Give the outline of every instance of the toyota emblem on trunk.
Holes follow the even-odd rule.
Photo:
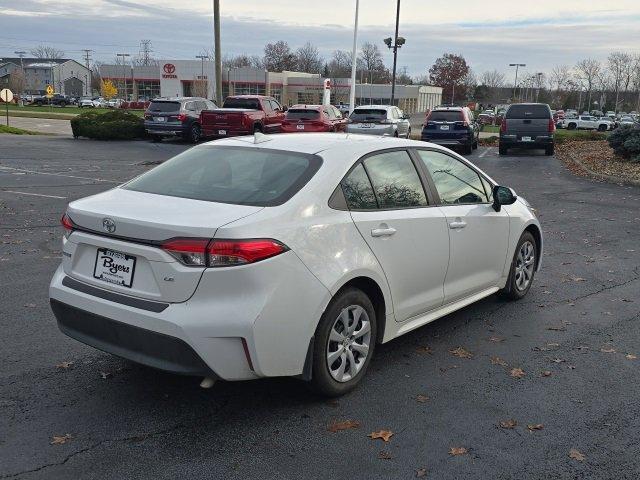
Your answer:
[[[115,232],[116,228],[116,225],[114,221],[110,218],[104,218],[102,222],[103,228],[106,232],[111,233]]]

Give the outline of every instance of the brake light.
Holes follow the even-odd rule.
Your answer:
[[[240,265],[257,262],[281,254],[288,250],[286,246],[276,240],[266,239],[238,240],[214,240],[208,245],[208,266],[213,267],[220,267]]]
[[[502,133],[506,133],[507,129],[507,124],[506,119],[503,119],[500,126],[500,132]]]
[[[69,238],[69,237],[75,228],[75,226],[73,222],[67,214],[66,213],[62,216],[61,221],[61,223],[64,229],[64,233],[63,234],[65,238]]]
[[[556,129],[555,121],[553,119],[549,119],[548,130],[549,133],[554,133]]]
[[[285,245],[275,240],[267,239],[237,240],[212,240],[201,238],[174,238],[163,243],[161,247],[184,265],[198,267],[226,267],[254,263],[275,256],[288,250]]]
[[[183,122],[187,120],[187,115],[182,113],[179,113],[176,118],[181,122]]]

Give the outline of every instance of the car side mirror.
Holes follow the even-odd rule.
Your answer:
[[[502,205],[509,205],[513,204],[517,200],[517,196],[514,190],[508,187],[497,185],[493,187],[493,207],[496,212],[500,212]]]

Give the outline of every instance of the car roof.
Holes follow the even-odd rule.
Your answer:
[[[301,104],[297,104],[290,107],[289,106],[289,110],[294,109],[316,109],[318,110],[323,107],[321,105]]]
[[[152,102],[181,102],[197,100],[208,100],[202,97],[164,97],[162,98],[157,98],[152,100]]]
[[[376,105],[372,104],[370,105],[362,105],[355,107],[355,110],[360,109],[381,109],[388,110],[392,108],[392,106],[388,105]]]

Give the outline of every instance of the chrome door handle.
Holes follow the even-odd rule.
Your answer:
[[[463,221],[455,221],[449,223],[449,227],[452,229],[462,229],[466,227],[467,225],[467,223]]]
[[[372,229],[371,232],[371,236],[374,237],[391,236],[395,234],[396,233],[396,229],[392,228],[381,228],[377,229]]]

